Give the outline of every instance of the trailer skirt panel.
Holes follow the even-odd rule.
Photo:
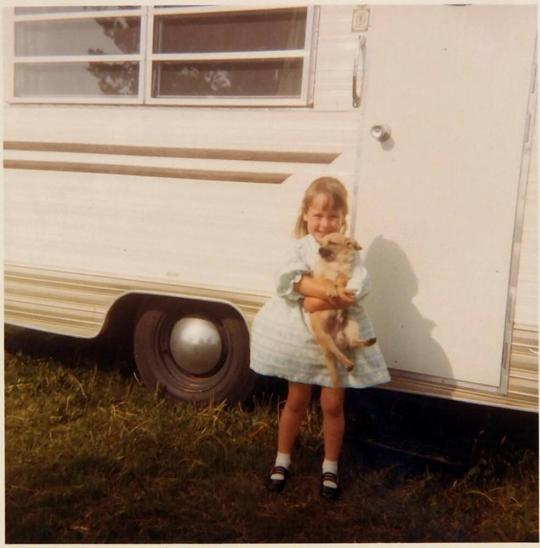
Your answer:
[[[174,284],[157,280],[138,280],[27,267],[20,265],[5,265],[5,323],[23,327],[90,339],[102,332],[108,315],[117,301],[125,295],[148,295],[171,296],[178,298],[229,303],[240,312],[249,327],[256,313],[269,296],[215,287],[202,287],[190,284]],[[472,387],[454,386],[442,381],[438,382],[424,376],[391,369],[392,382],[382,388],[481,404],[531,411],[537,411],[538,401],[538,334],[535,329],[522,326],[514,326],[511,351],[510,380],[507,394],[499,393],[491,387]]]

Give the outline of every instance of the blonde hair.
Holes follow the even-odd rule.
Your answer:
[[[308,234],[304,217],[316,196],[323,193],[328,199],[327,209],[334,209],[342,212],[345,219],[348,213],[347,190],[341,181],[333,177],[320,177],[312,182],[306,190],[301,205],[299,214],[294,227],[294,237],[300,238]],[[343,223],[342,232],[346,231],[346,222]]]

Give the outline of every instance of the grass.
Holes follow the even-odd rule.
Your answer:
[[[463,421],[460,412],[470,416],[478,411],[424,398],[399,398],[381,391],[366,392],[367,410],[350,406],[349,431],[340,464],[345,493],[336,504],[320,500],[317,491],[322,449],[319,408],[314,400],[294,453],[293,477],[282,495],[268,494],[263,483],[274,455],[277,419],[282,403],[279,395],[260,394],[244,406],[211,405],[203,408],[171,403],[141,386],[127,362],[104,351],[100,345],[28,332],[6,333],[5,387],[6,541],[10,543],[153,543],[461,542],[538,542],[538,459],[536,418],[531,415],[490,411],[491,420]],[[439,461],[409,457],[411,453],[434,446],[449,462],[473,451],[474,459],[463,468],[436,465]],[[407,443],[408,453],[381,451],[366,441],[376,436],[386,444],[392,437],[395,445]],[[452,453],[450,439],[459,444],[460,451]]]

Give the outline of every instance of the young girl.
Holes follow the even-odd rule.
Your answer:
[[[319,346],[314,339],[309,324],[309,312],[334,308],[347,309],[360,327],[360,336],[365,339],[375,337],[371,323],[361,305],[361,300],[367,293],[369,286],[368,274],[357,256],[346,297],[328,301],[323,286],[310,275],[318,258],[318,250],[321,239],[331,232],[345,232],[348,210],[346,189],[340,181],[331,177],[323,177],[314,181],[305,192],[295,230],[296,238],[277,277],[277,294],[264,305],[257,315],[252,326],[251,368],[261,374],[288,379],[288,396],[279,423],[277,456],[270,474],[268,485],[270,490],[282,491],[289,476],[290,455],[302,421],[310,402],[312,385],[321,385],[320,401],[323,417],[324,456],[320,486],[320,494],[327,499],[335,499],[339,496],[338,463],[344,431],[344,387],[360,388],[376,385],[390,380],[386,365],[378,345],[354,350],[355,368],[349,373],[339,365],[340,387],[333,387]]]

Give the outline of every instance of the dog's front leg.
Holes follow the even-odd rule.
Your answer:
[[[325,294],[327,299],[333,299],[338,296],[338,289],[335,283],[331,280],[327,278],[323,277],[317,277],[316,280],[321,283],[324,289]]]
[[[347,284],[350,278],[342,273],[339,273],[335,282],[337,296],[344,300],[349,299],[353,293],[352,291],[347,289]]]

